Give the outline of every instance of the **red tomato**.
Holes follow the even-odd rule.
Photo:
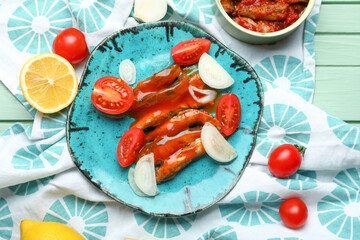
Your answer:
[[[199,38],[193,38],[195,39],[190,39],[179,43],[174,47],[172,48],[171,53],[173,58],[175,62],[176,63],[180,65],[190,65],[195,63],[198,62],[202,54],[209,51],[211,44],[210,40]]]
[[[295,229],[298,228],[302,227],[305,223],[307,219],[308,215],[308,210],[306,204],[301,200],[297,198],[291,198],[282,203],[279,210],[279,214],[282,221],[287,227]]]
[[[121,138],[117,149],[117,157],[119,162],[122,167],[126,167],[132,164],[136,159],[139,152],[145,144],[145,135],[142,129],[133,127],[128,130],[127,130]]]
[[[85,38],[82,32],[74,28],[68,28],[59,33],[56,37],[53,43],[53,52],[63,57],[68,60],[71,64],[75,64],[80,62],[85,58],[88,51],[88,48],[86,43]]]
[[[234,94],[224,94],[220,99],[217,105],[216,113],[216,117],[219,121],[221,126],[221,132],[227,136],[231,135],[237,128],[240,122],[241,116],[241,105],[238,97]]]
[[[298,149],[294,146],[290,144],[283,144],[273,150],[273,151],[270,155],[268,162],[268,166],[271,173],[273,175],[278,178],[285,178],[290,176],[296,172],[299,168],[301,163],[302,157]]]
[[[95,107],[99,110],[107,114],[113,115],[117,115],[126,112],[132,105],[134,101],[134,95],[132,90],[130,86],[124,81],[118,78],[110,76],[106,76],[101,78],[97,80],[94,86],[94,89],[91,95],[91,100]]]

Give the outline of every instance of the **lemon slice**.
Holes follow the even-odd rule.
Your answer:
[[[20,85],[24,96],[31,106],[44,113],[53,113],[61,110],[70,105],[70,104],[74,99],[78,90],[78,80],[73,66],[65,59],[57,54],[49,53],[46,53],[39,55],[32,58],[25,63],[20,74]]]

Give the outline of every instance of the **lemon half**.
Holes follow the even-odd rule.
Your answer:
[[[44,113],[53,113],[61,110],[70,105],[77,93],[78,89],[78,80],[73,66],[65,59],[57,54],[49,53],[44,53],[32,58],[25,63],[20,74],[20,85],[24,96],[31,106]]]
[[[38,222],[30,220],[23,220],[20,225],[21,236],[20,240],[86,240],[80,234],[70,227],[66,225],[60,223],[54,222]]]

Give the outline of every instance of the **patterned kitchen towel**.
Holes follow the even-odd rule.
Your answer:
[[[51,51],[52,42],[57,33],[68,27],[77,27],[85,33],[88,44],[91,50],[104,38],[112,32],[139,24],[131,15],[133,1],[125,0],[15,0],[0,2],[0,54],[5,57],[0,59],[0,79],[23,104],[34,117],[34,125],[15,124],[0,136],[0,239],[19,239],[19,224],[24,218],[39,221],[54,221],[67,224],[75,229],[88,239],[121,239],[126,236],[140,239],[149,238],[172,239],[293,239],[360,239],[360,170],[360,130],[322,111],[311,104],[314,88],[315,73],[314,36],[321,1],[317,1],[313,10],[306,22],[288,38],[271,45],[252,45],[240,42],[229,35],[220,27],[214,16],[214,0],[169,0],[168,13],[164,19],[185,21],[199,25],[247,60],[254,68],[262,81],[265,93],[265,106],[254,153],[251,162],[237,185],[223,200],[206,211],[180,218],[164,218],[152,216],[125,207],[109,198],[88,182],[73,164],[68,152],[65,139],[66,109],[56,114],[43,114],[36,111],[26,102],[19,87],[18,78],[21,67],[33,55]],[[266,160],[272,150],[282,143],[300,144],[308,148],[300,171],[286,179],[277,179],[270,174],[266,166]],[[306,225],[300,230],[287,229],[280,221],[278,210],[284,199],[291,196],[302,197],[309,209],[309,217]],[[76,72],[80,77],[84,66],[84,62],[76,66]]]

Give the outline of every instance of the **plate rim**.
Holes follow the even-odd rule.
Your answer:
[[[92,51],[89,56],[85,65],[78,85],[80,91],[85,76],[87,73],[88,66],[93,58],[94,53],[107,41],[115,36],[133,29],[151,28],[162,27],[176,27],[177,25],[181,25],[192,28],[198,31],[208,39],[217,44],[222,48],[229,52],[236,57],[240,58],[248,68],[252,69],[252,73],[254,74],[253,78],[256,82],[259,90],[257,94],[259,98],[258,105],[260,108],[258,112],[258,118],[255,124],[255,131],[251,149],[248,154],[241,170],[232,182],[231,186],[222,193],[220,197],[216,196],[214,197],[212,202],[194,211],[183,213],[169,213],[171,212],[161,213],[149,212],[138,206],[123,201],[116,196],[100,186],[100,184],[93,180],[87,170],[81,168],[82,165],[74,156],[70,143],[70,116],[72,112],[75,100],[72,102],[68,110],[66,124],[66,141],[70,156],[75,165],[82,174],[94,185],[102,192],[111,198],[125,206],[133,210],[137,210],[143,213],[158,217],[182,217],[199,213],[213,206],[221,200],[231,192],[242,176],[248,164],[255,149],[257,136],[263,112],[264,102],[264,91],[259,77],[254,68],[249,64],[247,60],[226,46],[220,41],[200,27],[187,22],[169,20],[165,21],[144,23],[134,26],[121,29],[112,33],[104,38]],[[79,90],[75,97],[76,98],[79,92]]]

